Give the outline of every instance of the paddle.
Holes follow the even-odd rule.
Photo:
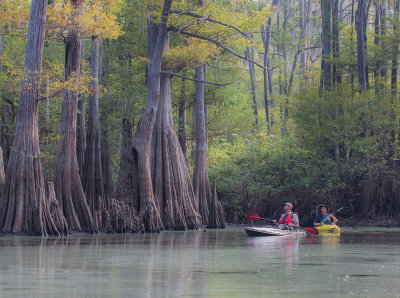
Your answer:
[[[247,215],[247,219],[253,221],[262,220],[273,221],[275,220],[260,217],[259,215],[250,213],[250,214]],[[309,233],[314,235],[318,235],[319,231],[316,228],[312,227],[298,227],[294,226],[295,228],[299,228],[303,229]]]

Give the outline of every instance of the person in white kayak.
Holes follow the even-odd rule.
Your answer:
[[[328,209],[326,205],[322,205],[321,204],[320,209],[321,214],[318,214],[314,220],[314,226],[329,225],[335,224],[339,220],[332,214],[327,214]]]
[[[293,230],[296,228],[294,227],[299,227],[299,219],[297,214],[292,212],[292,204],[288,202],[289,203],[285,203],[284,208],[285,213],[281,215],[279,221],[275,220],[273,220],[274,224],[278,226],[279,229],[286,230]]]

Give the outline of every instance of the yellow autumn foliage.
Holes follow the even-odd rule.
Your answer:
[[[0,32],[4,33],[8,31],[27,28],[29,19],[30,9],[30,1],[22,0],[2,0],[0,3]]]
[[[124,0],[101,0],[96,2],[85,0],[81,2],[80,9],[74,7],[70,1],[66,3],[62,0],[56,0],[49,6],[47,20],[48,34],[53,33],[59,33],[63,36],[67,35],[69,30],[77,30],[82,37],[97,36],[104,38],[115,39],[123,33],[120,25],[117,19],[117,13],[124,7]]]
[[[218,48],[215,46],[205,41],[194,38],[187,38],[184,45],[179,45],[172,48],[162,56],[166,59],[166,68],[172,68],[195,67],[202,63],[206,62],[210,58],[215,56],[218,52]]]

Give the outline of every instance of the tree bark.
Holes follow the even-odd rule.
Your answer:
[[[338,67],[338,61],[340,57],[340,49],[339,28],[339,0],[333,0],[332,9],[332,48],[333,56],[334,62],[333,60],[332,70],[333,86],[335,86],[341,82],[341,78],[340,71]]]
[[[269,51],[271,40],[271,35],[272,17],[270,16],[267,21],[267,26],[262,26],[261,31],[264,49],[263,63],[264,69],[263,68],[264,96],[265,112],[266,116],[267,128],[267,133],[270,134],[271,132],[271,122],[269,113],[268,92],[268,88],[272,86],[272,82],[268,83],[270,78],[272,81],[272,70],[267,69],[270,62],[269,59]],[[272,0],[272,6],[278,6],[278,0]],[[272,88],[269,89],[272,90]],[[254,64],[253,67],[254,69]]]
[[[82,98],[78,100],[78,105],[77,126],[77,156],[79,169],[79,173],[82,181],[83,175],[84,161],[86,146],[86,123],[85,106],[85,102],[84,98]]]
[[[76,134],[78,90],[64,90],[64,96],[60,126],[59,134],[58,147],[55,172],[55,190],[57,198],[63,213],[68,223],[70,231],[83,231],[92,232],[97,230],[87,203],[79,174],[79,169],[76,151]],[[69,32],[66,39],[65,76],[66,80],[74,76],[79,76],[80,72],[81,43],[78,38],[78,32],[74,29]],[[78,9],[79,3],[75,0],[71,3]]]
[[[360,88],[363,90],[367,90],[367,79],[366,74],[367,70],[366,66],[365,49],[364,36],[366,29],[366,16],[365,18],[366,10],[366,5],[365,0],[358,0],[358,6],[356,14],[356,21],[355,26],[356,24],[357,40],[357,47],[358,69],[358,75]]]
[[[259,129],[259,121],[258,117],[257,100],[256,93],[255,74],[255,68],[253,63],[249,62],[249,70],[251,86],[251,92],[253,103],[253,112],[255,119],[255,125],[258,132]],[[246,54],[250,59],[254,60],[254,48],[252,47],[247,47],[246,50]]]
[[[2,188],[4,183],[5,177],[4,167],[3,158],[3,151],[1,145],[0,147],[0,195],[1,197]]]
[[[106,206],[108,209],[110,199],[114,194],[113,190],[112,173],[112,168],[110,156],[109,139],[109,132],[107,126],[103,124],[101,130],[101,164],[103,177],[104,193],[105,200]],[[133,139],[131,137],[130,141]],[[128,162],[128,166],[130,165]]]
[[[133,163],[133,171],[137,177],[137,192],[138,198],[137,202],[139,209],[141,218],[143,222],[145,231],[152,232],[157,232],[165,229],[161,219],[160,212],[156,205],[155,198],[154,198],[150,156],[151,152],[151,140],[160,97],[160,84],[161,60],[167,36],[167,26],[168,14],[173,0],[164,0],[163,10],[158,32],[155,25],[148,21],[148,52],[151,63],[148,72],[148,105],[139,122],[133,139],[131,148]]]
[[[187,149],[186,140],[186,109],[185,92],[185,88],[184,79],[182,79],[181,90],[179,105],[179,113],[178,134],[178,138],[182,151],[183,154],[186,160],[186,153]]]
[[[0,202],[0,229],[6,233],[25,233],[41,235],[52,234],[60,234],[51,218],[45,200],[45,191],[40,154],[38,130],[38,120],[39,92],[46,20],[47,0],[33,0],[31,7],[24,68],[24,76],[22,81],[15,134],[11,153],[9,159]]]
[[[327,91],[329,91],[331,87],[331,79],[332,81],[331,72],[331,65],[330,61],[331,51],[331,37],[332,33],[331,18],[331,14],[332,0],[321,0],[322,27],[322,60],[321,64],[323,73],[323,77],[322,81],[323,85],[321,89]]]
[[[86,146],[86,137],[87,139],[86,130],[86,122],[85,99],[85,95],[83,91],[78,98],[78,104],[77,127],[77,156],[79,168],[79,172],[82,182],[83,180],[83,171],[85,154]],[[84,43],[82,42],[81,53],[82,57],[84,53]],[[82,68],[82,77],[84,74],[84,68]]]
[[[195,197],[185,159],[182,152],[174,127],[172,112],[170,87],[171,83],[169,75],[161,75],[160,92],[160,101],[155,122],[151,149],[152,155],[151,164],[154,189],[154,195],[156,199],[156,204],[160,211],[165,228],[170,229],[193,229],[201,227],[201,218],[196,207]]]
[[[197,82],[195,83],[196,89],[195,93],[196,111],[196,139],[195,164],[193,176],[193,183],[196,200],[196,204],[203,220],[203,224],[210,228],[220,228],[224,227],[224,218],[218,218],[218,209],[219,207],[217,197],[212,195],[207,168],[207,150],[208,146],[207,141],[207,136],[205,115],[204,92],[204,83]],[[201,81],[205,81],[205,65],[203,64],[196,68],[196,73],[195,78]]]
[[[86,196],[87,202],[91,211],[94,221],[98,223],[98,228],[103,229],[103,220],[102,218],[103,210],[107,205],[105,201],[104,190],[100,142],[99,113],[98,107],[99,101],[99,88],[98,81],[99,77],[98,73],[99,67],[99,38],[96,36],[92,36],[91,41],[91,56],[90,60],[91,76],[93,79],[90,84],[91,90],[89,97],[88,128],[88,134],[87,145],[85,153],[85,160],[83,174],[83,185]]]
[[[380,34],[382,38],[385,35],[386,31],[386,1],[385,1],[380,4],[380,14],[381,12],[380,19],[380,30],[379,34]],[[386,77],[387,73],[386,67],[384,61],[381,61],[380,66],[380,76],[382,77]],[[381,43],[381,47],[382,51],[384,49],[386,45],[380,39]]]
[[[129,197],[133,183],[132,168],[132,161],[129,154],[130,147],[132,140],[133,124],[128,118],[123,118],[121,124],[122,139],[122,143],[120,163],[118,179],[119,181],[119,186],[118,188],[119,196],[123,198]]]
[[[397,76],[398,68],[398,58],[397,60],[398,52],[398,41],[395,40],[393,43],[393,54],[392,59],[391,80],[391,90],[392,96],[398,95],[397,94],[397,80],[398,74]],[[396,32],[397,30],[397,23],[399,20],[399,9],[400,5],[399,0],[396,0],[394,4],[394,20],[393,31]]]

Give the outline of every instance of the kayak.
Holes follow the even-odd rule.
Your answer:
[[[335,225],[322,225],[315,228],[319,231],[319,235],[333,235],[340,236],[341,230],[339,226]]]
[[[301,236],[306,235],[306,233],[301,231],[296,230],[290,231],[292,230],[282,230],[277,228],[259,227],[248,227],[244,229],[249,236],[286,236],[290,235],[297,236]]]

